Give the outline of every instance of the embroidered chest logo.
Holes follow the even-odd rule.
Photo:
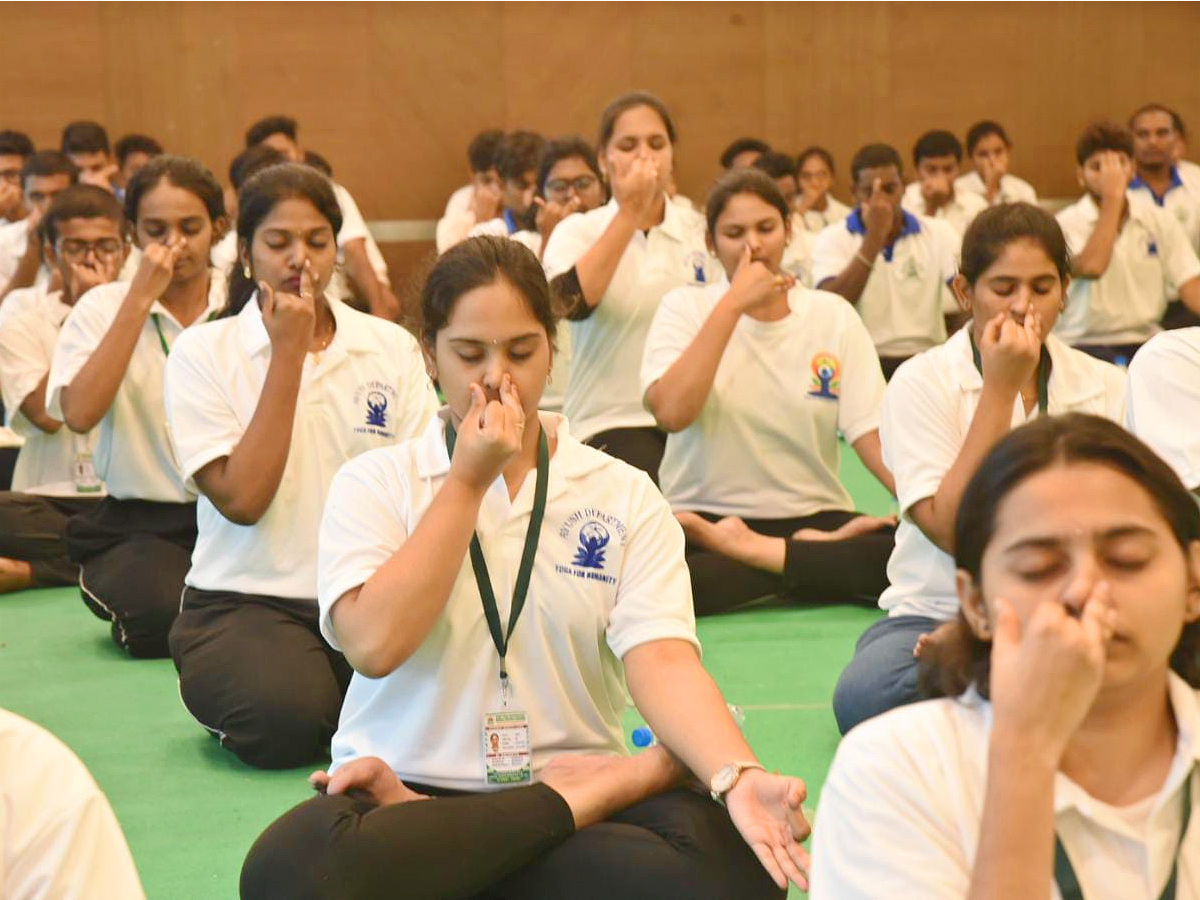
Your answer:
[[[812,379],[812,387],[808,393],[809,397],[838,400],[840,391],[840,362],[837,356],[827,351],[822,351],[813,356],[811,363]]]
[[[389,438],[395,438],[394,417],[388,413],[397,400],[396,390],[392,385],[379,381],[369,381],[360,385],[354,395],[355,418],[359,424],[354,429],[354,433]]]
[[[1147,255],[1151,257],[1158,257],[1158,249],[1157,244],[1153,237],[1147,238],[1146,251]]]
[[[902,271],[902,276],[907,279],[918,279],[922,276],[920,267],[915,259],[910,257],[903,266]]]
[[[573,541],[574,553],[569,564],[556,564],[556,573],[572,575],[577,578],[598,581],[611,585],[616,583],[616,577],[608,573],[613,569],[608,555],[614,548],[623,546],[626,538],[626,528],[623,522],[616,517],[595,508],[576,510],[559,529],[559,536],[568,541]]]
[[[688,265],[691,271],[692,284],[706,284],[707,280],[706,276],[705,267],[706,259],[705,254],[699,251],[693,251],[688,258]]]

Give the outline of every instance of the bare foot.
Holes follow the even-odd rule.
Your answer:
[[[819,542],[823,542],[844,540],[889,527],[895,527],[897,523],[895,516],[878,517],[865,515],[856,517],[833,531],[824,531],[813,528],[802,528],[793,533],[792,539]]]
[[[331,795],[341,794],[366,798],[380,806],[385,806],[418,800],[426,800],[430,798],[409,789],[383,760],[377,757],[361,757],[341,766],[331,777],[326,771],[314,771],[308,779],[314,790]]]
[[[0,593],[8,593],[27,589],[32,587],[33,581],[31,564],[26,561],[0,557]]]
[[[913,651],[914,658],[925,659],[935,654],[938,647],[946,641],[954,626],[955,622],[946,622],[936,628],[933,632],[920,635]]]
[[[687,771],[675,756],[662,746],[655,746],[635,756],[629,757],[593,754],[568,754],[555,757],[541,771],[539,780],[563,797],[571,810],[577,830],[606,819],[620,810],[677,786],[687,777]]]
[[[683,512],[675,514],[690,541],[710,550],[751,566],[782,575],[786,551],[786,544],[783,538],[775,538],[754,532],[739,516],[727,516],[714,524],[694,513]]]

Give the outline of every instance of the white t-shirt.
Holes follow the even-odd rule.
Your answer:
[[[852,207],[841,202],[831,195],[826,194],[826,208],[822,210],[810,209],[804,212],[802,220],[805,229],[815,235],[830,225],[841,222],[851,213]]]
[[[960,329],[945,343],[905,362],[897,371],[885,390],[880,430],[884,462],[894,476],[902,516],[896,533],[896,544],[888,564],[889,585],[878,604],[892,615],[920,615],[948,621],[958,612],[954,559],[934,544],[910,518],[910,509],[919,501],[934,496],[962,449],[982,393],[983,379],[973,362],[968,325]],[[1116,367],[1071,348],[1052,334],[1045,340],[1052,364],[1048,393],[1048,414],[1079,412],[1100,415],[1122,424],[1125,402],[1125,373]],[[1037,407],[1027,416],[1020,396],[1014,400],[1011,427],[1018,427],[1039,414]]]
[[[338,468],[357,454],[419,435],[438,406],[415,339],[400,326],[333,301],[329,304],[337,325],[334,339],[323,353],[306,355],[286,463],[275,497],[255,525],[238,525],[225,518],[208,498],[200,493],[197,509],[198,537],[186,583],[193,588],[315,600],[317,535],[327,488]],[[229,455],[241,440],[258,406],[271,359],[271,346],[255,294],[237,315],[186,331],[173,348],[166,371],[166,410],[173,445],[189,490],[197,491],[194,474],[213,460]]]
[[[609,429],[652,427],[655,420],[642,405],[638,379],[646,335],[662,297],[672,289],[689,284],[705,284],[720,276],[720,264],[706,251],[704,218],[674,203],[666,203],[664,221],[647,232],[637,231],[629,242],[599,304],[586,319],[571,322],[572,368],[563,408],[583,441]],[[551,279],[570,270],[600,238],[619,211],[615,200],[594,210],[565,218],[552,232],[542,260]]]
[[[534,775],[554,756],[564,752],[626,753],[621,724],[626,698],[621,660],[634,646],[666,638],[697,643],[683,532],[647,475],[572,438],[562,417],[543,412],[542,422],[559,440],[550,465],[546,510],[525,607],[512,636],[507,658],[512,709],[528,713]],[[446,606],[416,652],[392,673],[376,680],[354,674],[332,744],[333,769],[362,756],[380,756],[404,780],[456,789],[486,790],[481,749],[483,715],[501,709],[498,659],[485,618],[469,555],[465,554]],[[330,622],[331,607],[347,591],[362,585],[391,557],[413,531],[445,480],[449,467],[442,412],[419,439],[361,455],[343,466],[331,485],[320,533],[319,580],[320,628],[333,647],[339,647]],[[506,623],[533,502],[536,474],[531,470],[512,503],[502,476],[484,496],[476,528],[494,587],[501,620]]]
[[[18,456],[13,474],[12,491],[35,492],[36,487],[73,480],[75,452],[95,445],[95,432],[86,436],[76,435],[64,426],[53,433],[44,432],[27,419],[19,408],[49,371],[58,333],[72,308],[61,301],[61,290],[50,294],[34,293],[37,302],[7,318],[0,326],[0,383],[9,426],[26,440]]]
[[[0,327],[18,313],[37,307],[47,293],[46,286],[36,286],[14,289],[0,303]]]
[[[462,186],[454,191],[448,199],[443,215],[450,215],[451,213],[460,212],[469,208],[471,204],[474,194],[474,185],[471,183]]]
[[[28,219],[0,224],[0,289],[7,285],[17,270],[18,266],[26,251],[28,245],[29,229]],[[33,286],[44,288],[49,284],[51,271],[43,264],[39,264]]]
[[[334,274],[326,288],[326,297],[332,300],[349,300],[353,294],[346,269],[344,246],[354,240],[363,239],[368,259],[377,278],[383,285],[390,286],[389,273],[383,256],[372,236],[358,207],[349,191],[338,183],[331,183],[343,217],[342,226],[337,235],[338,255]],[[233,251],[236,256],[236,243]]]
[[[1129,192],[1129,213],[1115,241],[1109,266],[1099,278],[1076,277],[1070,282],[1068,303],[1055,328],[1056,334],[1070,344],[1127,344],[1144,342],[1160,330],[1158,325],[1170,298],[1178,295],[1179,286],[1200,275],[1200,261],[1176,219],[1144,198],[1144,192]],[[1057,217],[1072,256],[1083,251],[1099,219],[1099,207],[1089,194],[1061,211]]]
[[[1029,183],[1018,177],[1011,174],[1001,176],[999,192],[992,202],[992,206],[1004,203],[1023,202],[1034,204],[1038,203],[1036,191]],[[971,171],[960,176],[955,180],[954,185],[956,195],[963,193],[975,194],[984,199],[986,204],[986,185],[977,171]]]
[[[0,710],[0,897],[13,900],[144,900],[145,896],[130,851],[109,802],[81,761],[56,737],[38,725],[6,710]]]
[[[984,196],[968,191],[960,192],[956,190],[952,198],[937,210],[933,217],[950,225],[958,235],[960,241],[967,228],[978,213],[989,207]],[[925,202],[921,192],[920,182],[913,182],[906,187],[902,202],[904,208],[915,215],[926,216]]]
[[[799,214],[793,213],[791,217],[792,236],[785,249],[781,263],[781,269],[793,275],[803,287],[812,287],[812,253],[817,234],[804,228],[804,220]]]
[[[210,262],[212,267],[221,273],[223,277],[228,278],[233,265],[237,262],[237,237],[235,229],[230,229],[220,240],[212,245],[210,252]]]
[[[946,337],[943,309],[951,295],[948,283],[957,270],[961,239],[946,222],[904,212],[904,227],[899,237],[876,257],[872,271],[855,308],[863,320],[880,356],[893,357],[909,356],[945,341]],[[813,248],[813,283],[818,288],[828,279],[838,276],[860,251],[866,230],[859,210],[854,209],[843,222],[831,225],[818,235]]]
[[[856,727],[842,740],[822,791],[814,834],[811,900],[875,900],[879,898],[966,898],[976,860],[986,789],[993,707],[971,690],[961,698],[926,701],[887,712]],[[1083,896],[1091,900],[1158,900],[1173,868],[1183,819],[1183,788],[1199,754],[1200,707],[1197,692],[1172,672],[1168,691],[1179,731],[1174,759],[1163,785],[1150,804],[1146,830],[1137,830],[1129,823],[1138,810],[1120,810],[1095,799],[1061,772],[1056,775],[1054,791],[1055,827],[1078,877]],[[1200,898],[1200,830],[1193,821],[1179,853],[1178,899]],[[1046,872],[1053,899],[1061,900],[1051,872]],[[1200,801],[1193,783],[1193,805]]]
[[[1186,234],[1194,250],[1200,253],[1200,171],[1192,164],[1181,163],[1171,169],[1171,181],[1161,198],[1155,195],[1148,184],[1136,176],[1129,185],[1129,190],[1162,209],[1175,218]]]
[[[790,315],[776,322],[764,322],[741,316],[722,356],[710,393],[700,414],[690,426],[668,436],[660,471],[660,487],[673,508],[756,518],[802,517],[826,510],[854,510],[853,501],[839,480],[839,430],[852,443],[878,427],[885,382],[870,338],[853,308],[841,296],[796,286],[789,294]],[[730,287],[727,278],[709,286],[677,288],[666,295],[654,319],[647,341],[641,372],[643,394],[680,358]]]
[[[1128,376],[1127,427],[1173,468],[1185,485],[1193,492],[1200,488],[1200,326],[1185,329],[1165,331],[1152,338],[1138,350],[1129,366]]]
[[[186,488],[169,440],[164,401],[164,379],[168,354],[162,343],[170,347],[185,329],[158,300],[150,308],[115,398],[96,428],[97,436],[94,461],[97,475],[105,481],[109,494],[116,498],[182,503],[195,501],[195,495]],[[64,323],[53,356],[47,390],[47,413],[62,421],[61,394],[89,360],[115,318],[129,290],[129,283],[116,282],[96,287],[81,297]],[[214,270],[210,270],[208,305],[192,325],[202,324],[226,306],[226,281]]]

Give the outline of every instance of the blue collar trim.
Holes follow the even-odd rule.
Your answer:
[[[921,229],[919,220],[908,211],[902,210],[903,225],[901,231],[896,240],[884,247],[882,253],[886,262],[891,262],[893,255],[895,243],[907,236],[919,233]],[[866,235],[866,227],[862,220],[860,208],[856,207],[845,220],[847,229],[851,234]]]
[[[519,230],[519,227],[512,210],[506,208],[503,212],[503,216],[509,235],[513,234]]]
[[[1179,174],[1177,166],[1171,166],[1171,179],[1169,185],[1162,195],[1156,194],[1150,186],[1139,176],[1135,176],[1129,185],[1131,189],[1145,188],[1150,194],[1156,204],[1161,207],[1164,206],[1166,195],[1172,190],[1179,187],[1183,187],[1183,183]]]

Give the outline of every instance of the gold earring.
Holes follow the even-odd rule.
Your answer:
[[[252,279],[252,273],[250,268],[248,264],[243,266],[243,274],[246,279]]]

